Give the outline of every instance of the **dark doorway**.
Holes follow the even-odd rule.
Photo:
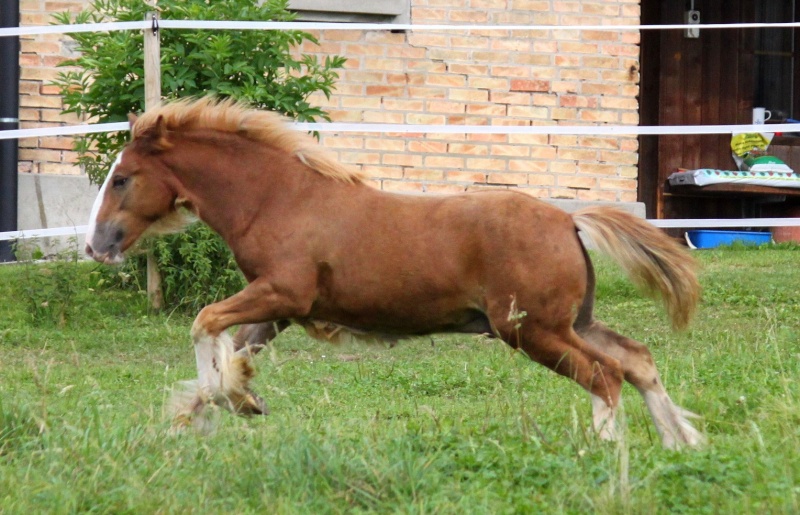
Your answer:
[[[701,29],[698,39],[686,37],[683,30],[662,30],[642,31],[641,58],[640,123],[644,125],[686,125],[751,124],[753,106],[766,107],[774,112],[773,121],[800,117],[798,49],[798,29]],[[712,195],[685,195],[669,189],[667,177],[679,169],[710,168],[728,170],[736,168],[731,155],[729,134],[716,135],[669,135],[640,137],[639,200],[645,202],[649,218],[734,218],[753,215],[753,196],[746,191]],[[642,24],[681,24],[691,4],[699,11],[702,23],[786,22],[798,19],[794,0],[778,0],[767,2],[752,0],[698,0],[684,2],[672,0],[642,0]],[[800,138],[775,138],[771,150],[800,172]]]

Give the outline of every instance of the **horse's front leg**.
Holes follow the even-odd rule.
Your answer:
[[[251,359],[252,354],[250,346],[235,342],[227,332],[228,327],[239,324],[255,324],[248,334],[241,335],[249,344],[252,337],[275,336],[269,331],[258,331],[258,327],[272,326],[267,320],[283,321],[302,312],[301,304],[295,301],[296,297],[278,293],[271,284],[254,282],[239,293],[223,301],[205,307],[196,318],[191,331],[196,356],[198,375],[198,383],[189,385],[189,391],[176,393],[171,404],[175,415],[175,425],[182,426],[194,423],[203,424],[204,412],[208,404],[214,404],[235,413],[245,415],[264,414],[268,412],[266,405],[248,386],[254,374]],[[286,327],[286,322],[279,322],[274,332]]]

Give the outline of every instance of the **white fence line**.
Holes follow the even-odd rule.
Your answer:
[[[67,125],[57,127],[26,129],[6,130],[0,131],[0,140],[7,139],[21,139],[39,137],[60,136],[119,131],[127,131],[129,128],[129,122],[117,122],[114,123]]]
[[[417,133],[440,134],[501,134],[552,135],[614,135],[618,136],[730,134],[740,132],[756,132],[785,133],[800,132],[800,124],[740,125],[654,126],[604,125],[543,125],[525,126],[503,125],[451,125],[360,123],[313,123],[302,122],[289,124],[298,130],[347,133],[356,132],[412,134]],[[0,131],[0,139],[20,139],[50,136],[75,135],[129,130],[129,122],[116,122],[114,123],[70,125],[57,127],[9,130]]]
[[[647,221],[658,228],[678,228],[689,229],[714,227],[712,228],[771,227],[800,227],[800,218],[746,218],[742,219],[648,219]],[[22,230],[18,231],[0,232],[0,241],[5,241],[21,239],[30,239],[59,236],[75,236],[85,234],[88,229],[87,225],[54,228]]]
[[[31,229],[27,230],[16,231],[0,232],[0,241],[7,241],[21,239],[32,239],[48,237],[63,236],[74,236],[86,234],[89,225],[81,225],[79,226],[69,226],[54,228]]]
[[[212,21],[159,19],[158,24],[159,28],[174,29],[249,30],[324,30],[341,31],[346,30],[363,31],[374,30],[379,31],[394,30],[417,31],[551,31],[587,30],[596,31],[684,30],[689,28],[702,30],[725,29],[800,28],[800,22],[771,23],[681,24],[643,25],[639,24],[563,25],[491,25],[469,24],[401,24],[375,23],[295,22],[251,21]],[[151,23],[143,21],[107,22],[85,24],[32,26],[0,28],[0,37],[24,36],[45,34],[113,31],[124,30],[143,30],[151,27]]]

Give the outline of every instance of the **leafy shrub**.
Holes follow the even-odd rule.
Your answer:
[[[207,304],[221,300],[243,288],[245,281],[224,241],[219,237],[205,224],[195,224],[186,231],[150,241],[162,276],[162,287],[165,300],[171,307],[186,312],[194,313]],[[144,270],[146,266],[146,259],[144,255],[138,255],[126,265],[135,270]],[[144,280],[130,286],[141,289]]]
[[[324,110],[308,103],[308,97],[318,91],[329,97],[345,58],[330,55],[321,61],[312,56],[299,54],[295,49],[304,42],[318,42],[311,34],[299,31],[257,31],[163,30],[161,36],[162,95],[169,99],[211,94],[245,101],[257,108],[274,110],[300,121],[313,121],[318,118],[329,119]],[[144,70],[143,35],[138,31],[119,31],[108,33],[72,33],[79,56],[62,64],[73,68],[60,73],[55,83],[61,90],[65,106],[64,112],[90,118],[99,123],[124,122],[128,114],[144,111]],[[221,239],[203,226],[195,225],[185,234],[167,237],[154,244],[157,259],[162,268],[166,303],[194,308],[230,295],[242,287],[243,279],[236,271],[235,263]],[[288,0],[159,0],[158,7],[161,19],[265,21],[291,21],[294,15],[286,10]],[[76,139],[75,148],[80,154],[79,161],[93,182],[102,183],[111,163],[126,141],[127,132],[90,134]],[[96,0],[71,20],[69,12],[54,15],[59,24],[143,20],[152,7],[141,0]],[[136,274],[144,274],[143,260],[135,259],[130,263]]]
[[[23,267],[19,287],[19,295],[26,308],[31,323],[36,326],[51,324],[61,327],[65,326],[73,310],[73,300],[77,292],[78,262],[77,240],[71,237],[68,247],[51,256],[50,263],[35,263],[45,257],[40,248],[29,248],[26,243],[21,244],[14,250]]]

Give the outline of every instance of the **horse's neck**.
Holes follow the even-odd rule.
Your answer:
[[[256,217],[284,220],[296,212],[301,202],[315,202],[309,196],[309,192],[316,194],[336,195],[336,191],[350,185],[324,177],[312,171],[293,155],[266,147],[244,144],[240,141],[222,140],[222,144],[214,145],[205,140],[200,143],[188,142],[185,150],[173,156],[169,164],[179,183],[179,196],[184,196],[191,201],[198,216],[230,244],[247,229]]]
[[[170,159],[170,166],[180,185],[178,195],[189,200],[200,218],[229,242],[231,234],[242,232],[256,214],[264,215],[300,187],[303,180],[302,174],[293,174],[295,168],[303,166],[297,159],[290,155],[269,149],[257,148],[248,151],[241,145],[234,146],[190,145],[180,155],[174,154]]]

